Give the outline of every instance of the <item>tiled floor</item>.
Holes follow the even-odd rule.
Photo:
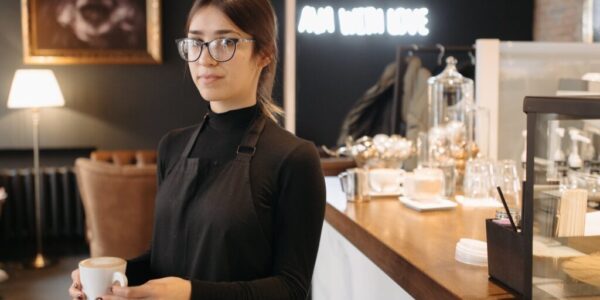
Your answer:
[[[0,300],[53,300],[70,299],[67,292],[68,288],[71,283],[70,274],[77,266],[78,262],[87,256],[70,256],[58,259],[55,263],[46,269],[38,270],[25,269],[20,264],[14,263],[4,264],[4,269],[10,276],[8,280],[0,283]]]

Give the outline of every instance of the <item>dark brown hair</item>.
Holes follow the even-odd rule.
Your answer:
[[[283,115],[283,110],[272,100],[272,93],[278,56],[277,41],[277,22],[273,7],[271,5],[269,0],[195,0],[189,12],[186,27],[186,35],[192,19],[198,10],[207,6],[212,5],[221,10],[224,14],[230,18],[232,22],[242,30],[252,36],[255,41],[253,55],[257,55],[261,54],[270,59],[270,63],[262,69],[258,82],[257,95],[257,104],[259,108],[264,115],[276,120],[278,116]]]

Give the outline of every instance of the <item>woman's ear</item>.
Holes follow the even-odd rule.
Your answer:
[[[259,55],[257,63],[258,63],[258,67],[262,69],[263,68],[267,66],[271,63],[271,57],[265,54],[260,54],[262,55]]]

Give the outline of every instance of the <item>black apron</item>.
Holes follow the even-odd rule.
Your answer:
[[[191,279],[214,281],[245,281],[269,276],[272,266],[271,239],[265,235],[255,210],[250,183],[250,162],[255,150],[256,145],[266,121],[264,116],[260,115],[252,123],[238,147],[236,157],[222,167],[219,173],[202,182],[198,178],[198,158],[187,158],[199,134],[206,122],[206,115],[191,137],[178,161],[167,174],[158,191],[156,201],[155,225],[151,255],[151,268],[156,277],[176,276]]]

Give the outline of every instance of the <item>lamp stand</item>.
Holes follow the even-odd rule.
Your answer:
[[[53,262],[43,255],[43,250],[41,213],[41,195],[40,174],[39,151],[39,109],[35,107],[32,111],[33,127],[34,164],[34,185],[35,205],[36,239],[36,255],[33,261],[28,263],[28,267],[35,269],[41,269],[49,266]]]

